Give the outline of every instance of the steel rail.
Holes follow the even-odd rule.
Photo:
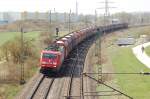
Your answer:
[[[43,74],[40,78],[40,80],[35,84],[31,93],[31,94],[28,95],[27,99],[33,99],[34,96],[38,89],[45,77]]]
[[[72,63],[73,68],[71,69],[71,73],[69,82],[68,89],[67,97],[65,98],[70,99],[71,95],[72,87],[73,78],[74,76],[75,68],[78,62],[78,56],[76,54],[77,59],[73,60],[73,65]],[[79,50],[76,50],[77,54],[78,52],[77,51]]]
[[[74,58],[69,58],[69,60],[73,60],[73,64],[72,65],[73,67],[71,71],[71,77],[69,83],[67,96],[64,96],[68,99],[70,99],[72,97],[71,93],[72,89],[72,85],[75,69],[76,65],[80,65],[79,64],[80,61],[82,66],[83,65],[82,69],[80,69],[80,76],[82,76],[83,71],[84,67],[84,63],[86,56],[87,53],[90,46],[90,42],[92,44],[94,42],[93,38],[92,40],[88,40],[88,42],[85,42],[79,46],[78,47],[78,48],[77,47],[75,51],[76,55],[75,53],[76,57]],[[80,81],[80,90],[81,90],[80,94],[80,98],[83,99],[84,99],[84,95],[83,84],[83,78],[81,78]],[[79,47],[80,49],[79,51],[78,49]],[[80,55],[77,54],[80,53]],[[95,37],[94,39],[96,39]]]
[[[124,73],[126,72],[122,73],[124,72],[120,73],[122,72],[118,73],[101,73],[103,74],[107,74],[120,75],[150,75],[150,72],[146,72],[136,73],[132,72],[134,73],[130,72],[132,73],[126,73],[128,72]],[[96,75],[100,73],[82,73],[85,74],[87,74]]]
[[[32,91],[30,92],[32,93],[27,96],[27,99],[34,99],[35,96],[37,92],[40,87],[46,76],[44,75],[42,75],[40,79],[37,83],[38,84],[34,84],[36,85],[34,86]],[[45,92],[44,97],[43,99],[47,99],[49,92],[52,86],[55,79],[56,78],[52,78],[48,86],[48,88]]]
[[[44,99],[47,99],[49,93],[52,86],[54,82],[55,78],[54,77],[51,81],[51,83],[50,83],[45,95]]]

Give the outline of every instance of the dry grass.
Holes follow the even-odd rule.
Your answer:
[[[23,86],[19,85],[20,77],[20,65],[15,64],[12,62],[6,62],[8,63],[4,63],[0,64],[0,99],[13,99],[16,95],[21,89],[22,87]],[[34,75],[37,70],[38,64],[38,60],[36,57],[35,59],[31,58],[27,60],[26,61],[24,65],[25,80],[28,81],[30,77],[31,78]]]
[[[19,28],[23,23],[23,27],[25,28],[25,31],[43,31],[48,29],[49,23],[47,21],[41,20],[27,20],[25,21],[17,21],[13,23],[6,25],[0,26],[0,31],[2,32],[7,31],[11,32],[9,31],[20,31]]]
[[[0,99],[13,99],[16,94],[21,90],[22,86],[19,85],[20,77],[20,73],[21,67],[20,69],[20,64],[14,64],[10,59],[10,61],[6,63],[7,62],[5,62],[1,64],[0,65]],[[39,55],[39,53],[41,48],[42,43],[40,46],[39,42],[40,42],[38,38],[36,36],[36,40],[33,42],[35,46],[34,47],[34,52],[36,52],[33,57],[27,58],[27,60],[25,62],[24,66],[25,76],[25,80],[28,81],[28,79],[32,77],[34,75],[38,68],[39,58],[40,53]],[[33,35],[32,37],[34,37]]]

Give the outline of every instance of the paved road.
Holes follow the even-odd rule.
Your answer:
[[[137,46],[133,48],[132,49],[133,52],[139,61],[149,68],[150,68],[150,57],[144,52],[146,51],[142,51],[142,45],[145,49],[145,47],[150,46],[150,42],[146,43],[145,43]]]

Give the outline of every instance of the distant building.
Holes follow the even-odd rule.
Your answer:
[[[4,12],[3,15],[4,20],[8,20],[9,23],[13,22],[17,20],[21,20],[21,16],[19,12]]]
[[[43,13],[45,12],[26,12],[26,10],[24,14],[24,12],[0,12],[0,22],[1,20],[0,24],[5,24],[3,23],[7,24],[5,23],[11,23],[18,20],[42,20],[49,21],[50,19],[51,18],[51,21],[55,22],[56,21],[63,22],[67,22],[68,20],[68,13],[53,13],[55,12],[51,13],[51,17],[50,16],[50,13],[48,12]],[[72,13],[71,17],[71,21],[74,22],[80,18],[79,14],[78,17],[74,14]],[[95,18],[92,16],[88,16],[88,19],[92,19],[91,20]]]
[[[4,17],[4,13],[0,13],[0,25],[8,24],[8,19],[5,19]]]
[[[0,25],[3,25],[8,24],[8,20],[0,20]]]
[[[128,37],[130,38],[119,38],[116,43],[118,46],[123,46],[130,45],[134,45],[136,41],[134,38]]]
[[[116,24],[120,23],[120,20],[118,19],[112,19],[111,22],[112,24]]]
[[[3,13],[0,13],[0,20],[4,19],[3,18]]]
[[[0,25],[1,25],[14,22],[14,21],[22,19],[21,18],[21,16],[19,12],[0,12]]]

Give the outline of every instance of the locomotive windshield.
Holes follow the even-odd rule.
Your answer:
[[[59,46],[56,44],[52,45],[51,45],[46,48],[46,50],[59,51],[60,50],[60,46]]]
[[[43,53],[43,54],[42,58],[51,59],[55,59],[57,56],[54,54],[47,53]]]

